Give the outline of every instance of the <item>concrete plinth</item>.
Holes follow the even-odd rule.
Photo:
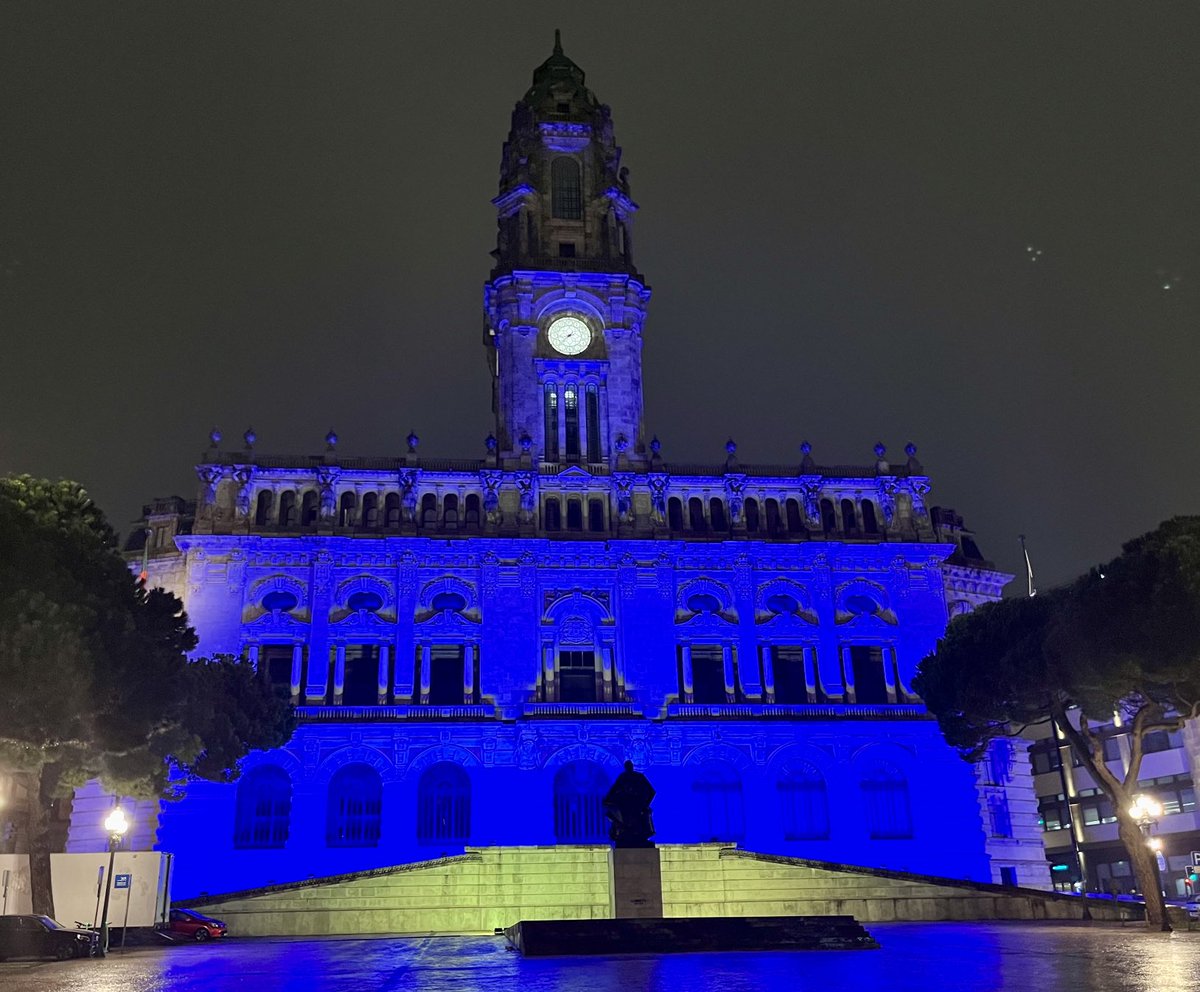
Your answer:
[[[645,918],[661,918],[663,914],[661,871],[659,853],[656,848],[613,848],[611,858],[612,886],[614,917],[618,919]]]

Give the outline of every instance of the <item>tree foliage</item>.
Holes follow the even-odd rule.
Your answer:
[[[197,643],[178,598],[160,589],[146,590],[133,576],[118,551],[115,534],[80,486],[67,482],[52,483],[23,476],[0,479],[0,686],[0,765],[30,777],[35,807],[30,832],[35,861],[46,854],[46,806],[72,787],[96,777],[113,793],[146,798],[165,795],[190,776],[219,780],[236,779],[239,759],[251,749],[282,746],[293,729],[290,707],[246,666],[229,659],[189,662],[186,655]],[[35,864],[35,901],[40,886]]]
[[[914,685],[937,718],[945,737],[967,760],[977,760],[995,737],[1018,734],[1031,724],[1051,721],[1116,809],[1120,834],[1129,852],[1152,922],[1166,924],[1151,861],[1128,810],[1137,786],[1147,733],[1181,728],[1185,720],[1200,715],[1200,517],[1178,517],[1124,546],[1121,556],[1068,585],[1032,599],[1001,600],[952,621],[934,654],[922,661]],[[1130,764],[1119,777],[1105,762],[1103,738],[1097,729],[1118,719],[1130,738]]]

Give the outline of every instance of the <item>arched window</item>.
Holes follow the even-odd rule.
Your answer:
[[[545,530],[556,532],[560,531],[562,527],[561,512],[561,507],[559,499],[555,497],[546,498],[544,513],[544,524]]]
[[[573,383],[565,386],[563,398],[564,405],[565,439],[564,445],[566,458],[570,460],[578,460],[580,453],[580,435],[578,389]]]
[[[874,535],[879,533],[878,523],[874,505],[872,501],[868,500],[861,500],[861,508],[863,524],[863,529],[866,534]]]
[[[334,774],[329,784],[327,816],[327,847],[376,847],[381,835],[382,781],[377,771],[368,765],[356,763],[344,766]]]
[[[439,593],[432,598],[431,605],[432,610],[440,612],[448,610],[454,612],[460,612],[465,609],[467,604],[465,598],[458,592],[447,591]]]
[[[306,527],[315,525],[318,518],[318,496],[315,491],[310,490],[304,493],[302,501],[301,520],[301,525]]]
[[[454,494],[449,494],[444,497],[443,504],[443,525],[446,530],[454,531],[458,530],[459,522],[458,497]]]
[[[465,507],[464,522],[466,527],[472,529],[478,529],[481,524],[481,502],[478,494],[467,494],[465,501]]]
[[[807,762],[800,762],[785,768],[777,782],[777,788],[785,840],[826,839],[829,835],[829,814],[826,782],[816,767]]]
[[[258,495],[256,504],[255,521],[256,526],[265,526],[271,523],[271,512],[273,504],[273,493],[268,490],[263,490]]]
[[[339,505],[339,523],[343,526],[352,526],[355,522],[355,510],[357,501],[355,493],[351,492],[344,492],[340,498]]]
[[[546,383],[544,397],[544,414],[545,460],[549,462],[556,462],[559,457],[558,401],[557,394],[557,387],[555,383]]]
[[[381,609],[383,605],[383,599],[377,592],[363,590],[352,594],[347,601],[347,607],[353,611],[365,610],[373,613]]]
[[[471,818],[471,789],[469,776],[463,768],[451,762],[438,762],[426,769],[421,776],[418,786],[417,839],[421,844],[445,843],[460,844],[469,841]]]
[[[602,500],[597,498],[593,498],[588,500],[588,530],[595,533],[603,532],[605,529],[604,518],[604,506]]]
[[[724,503],[719,497],[714,497],[709,500],[709,513],[713,531],[718,532],[726,532],[729,528]]]
[[[580,531],[583,529],[582,500],[575,498],[568,498],[567,503],[566,523],[568,531]]]
[[[908,784],[903,774],[894,766],[884,763],[876,763],[863,774],[860,785],[866,812],[869,834],[872,839],[906,839],[912,837],[912,825]]]
[[[385,514],[385,526],[390,529],[399,528],[401,521],[401,505],[399,493],[388,493],[385,498],[384,510]]]
[[[760,520],[759,505],[757,500],[753,498],[746,498],[744,505],[744,515],[748,533],[757,533],[760,526]]]
[[[234,848],[247,849],[282,848],[286,843],[289,831],[292,789],[290,777],[283,769],[272,765],[263,765],[252,770],[242,777],[237,786],[234,839]]]
[[[704,513],[703,500],[698,497],[693,497],[688,500],[688,517],[689,527],[693,532],[702,533],[706,531],[707,527]]]
[[[573,220],[581,220],[582,206],[581,179],[580,166],[576,160],[567,156],[559,156],[552,161],[551,168],[552,213],[553,218]]]
[[[296,607],[298,603],[298,598],[293,592],[277,589],[266,594],[262,601],[263,608],[268,611],[288,612]]]
[[[777,535],[781,529],[781,519],[779,503],[775,498],[769,498],[765,501],[766,521],[766,525],[767,533],[771,536]]]
[[[556,773],[553,786],[554,802],[554,829],[557,842],[567,844],[607,843],[608,839],[602,801],[610,785],[606,772],[599,764],[584,759],[565,764]]]
[[[742,783],[736,768],[728,761],[714,760],[703,764],[698,768],[692,783],[693,820],[699,827],[701,841],[734,841],[744,837],[744,805]]]
[[[599,411],[599,401],[597,388],[595,384],[588,384],[586,391],[586,407],[585,411],[586,423],[587,451],[587,461],[591,463],[598,463],[601,459]]]
[[[842,499],[840,505],[844,533],[849,534],[858,534],[858,529],[857,516],[854,501],[850,499]]]
[[[798,500],[794,498],[790,498],[786,500],[785,507],[787,528],[790,533],[795,534],[803,532],[804,528]]]
[[[364,495],[362,502],[362,524],[368,528],[378,528],[380,523],[379,498],[377,493],[371,492]]]
[[[677,497],[671,497],[668,501],[667,507],[668,525],[669,531],[676,532],[682,531],[683,527],[682,505],[681,500]]]
[[[820,512],[823,532],[827,534],[834,532],[836,529],[836,518],[833,503],[829,498],[820,499]]]
[[[435,494],[431,493],[427,493],[422,497],[421,504],[421,523],[423,527],[434,528],[437,526],[437,498]]]
[[[295,527],[298,523],[298,516],[295,491],[284,491],[280,496],[279,513],[279,526],[288,528]]]

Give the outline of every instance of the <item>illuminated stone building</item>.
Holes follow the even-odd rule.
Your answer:
[[[301,724],[287,748],[248,757],[238,784],[194,783],[159,815],[158,846],[177,855],[175,892],[182,896],[421,860],[473,846],[604,843],[601,797],[626,757],[659,789],[655,810],[658,843],[724,840],[758,851],[993,881],[1048,885],[1026,755],[1003,749],[974,769],[948,749],[910,686],[915,668],[955,614],[997,597],[1009,578],[985,561],[956,513],[928,505],[929,482],[911,444],[896,462],[879,446],[866,466],[819,465],[807,443],[795,465],[741,465],[730,441],[723,464],[691,465],[668,462],[643,422],[642,345],[651,293],[633,254],[634,203],[608,111],[584,84],[584,73],[556,47],[515,109],[502,157],[495,264],[484,287],[484,345],[491,365],[496,426],[483,459],[426,458],[414,435],[401,456],[343,459],[332,431],[320,456],[261,455],[249,431],[241,451],[213,445],[200,464],[197,501],[158,500],[146,517],[148,579],[180,594],[200,637],[199,654],[237,654],[297,703]]]

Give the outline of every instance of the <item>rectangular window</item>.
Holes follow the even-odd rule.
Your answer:
[[[290,696],[292,680],[293,646],[289,645],[268,645],[261,647],[259,655],[259,672],[276,691],[283,696]]]
[[[544,406],[544,416],[545,460],[552,462],[559,460],[559,453],[558,408],[556,385],[548,382],[545,387]]]
[[[378,704],[378,677],[379,647],[375,645],[360,645],[346,645],[345,652],[342,700],[344,705],[371,706]]]
[[[559,652],[558,660],[559,702],[593,703],[598,701],[596,679],[595,653],[591,650],[565,650]]]
[[[1006,886],[1014,887],[1018,885],[1017,870],[1015,866],[1001,866],[999,870],[1000,872],[1000,884]]]
[[[586,393],[586,409],[587,459],[589,463],[597,463],[601,461],[600,440],[599,405],[598,393],[594,385],[589,387]]]
[[[1064,796],[1059,796],[1042,798],[1039,802],[1039,816],[1044,831],[1055,831],[1068,828],[1070,821],[1069,809]]]
[[[1121,760],[1120,743],[1122,735],[1117,735],[1104,740],[1104,760],[1107,762]]]
[[[879,647],[856,645],[849,648],[855,689],[855,701],[859,704],[887,704],[889,700],[884,670],[884,651]]]
[[[565,427],[566,435],[565,444],[566,458],[578,461],[580,454],[579,409],[577,388],[569,384],[564,391]]]
[[[433,645],[430,652],[430,682],[429,699],[430,705],[444,706],[453,705],[462,705],[464,701],[464,647],[460,645]]]
[[[775,697],[776,703],[795,705],[808,703],[808,697],[804,661],[804,648],[799,646],[781,646],[773,648],[773,662]]]
[[[713,645],[692,646],[691,653],[693,692],[693,702],[700,704],[724,705],[728,700],[726,692],[723,654],[722,647]]]

